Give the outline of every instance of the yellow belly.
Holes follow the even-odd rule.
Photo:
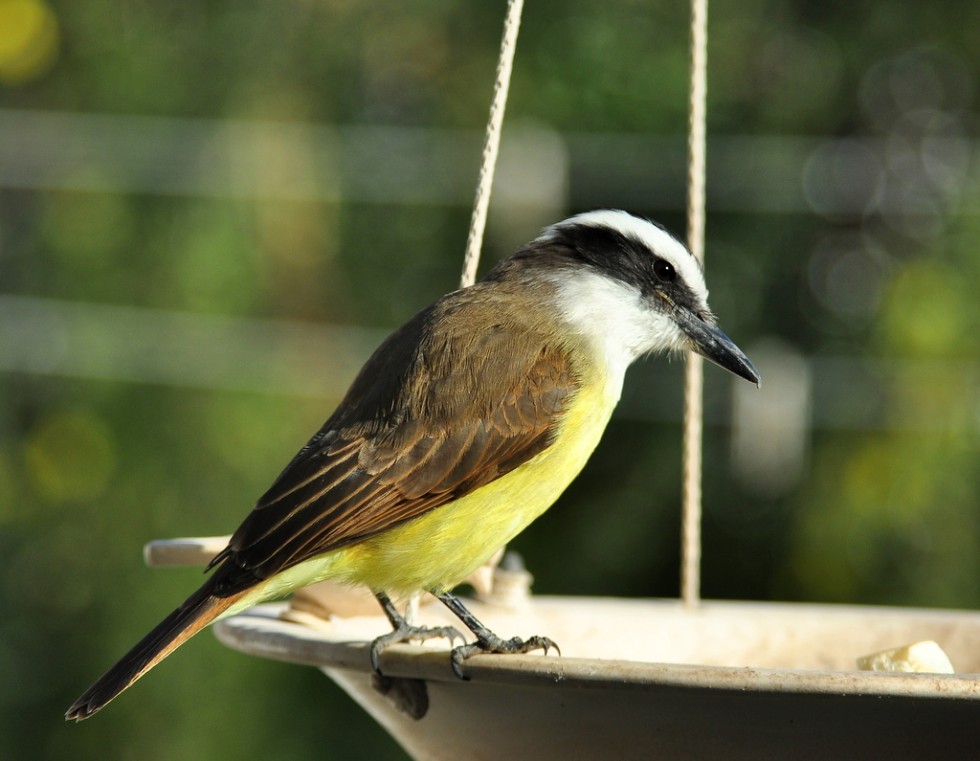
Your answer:
[[[328,578],[395,593],[449,589],[471,573],[551,506],[580,471],[599,442],[618,399],[621,384],[615,379],[602,378],[598,383],[585,383],[571,404],[552,446],[506,475],[449,504],[360,543],[305,562],[269,580],[257,594],[242,601],[243,607],[283,594],[298,587]]]
[[[305,562],[267,581],[259,594],[266,600],[307,584],[328,578],[395,593],[410,593],[420,590],[443,590],[453,587],[550,507],[581,470],[599,441],[619,397],[621,379],[592,379],[577,393],[551,446],[513,471],[463,497],[368,540]],[[246,605],[258,601],[250,595]]]
[[[554,443],[550,447],[510,473],[464,497],[348,550],[356,581],[378,589],[407,592],[423,589],[445,589],[454,585],[483,563],[552,505],[581,470],[601,438],[615,402],[609,403],[598,393],[577,396]]]

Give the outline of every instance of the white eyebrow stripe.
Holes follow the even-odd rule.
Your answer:
[[[701,265],[681,242],[665,230],[647,220],[620,210],[605,209],[587,212],[574,216],[557,224],[552,229],[575,225],[583,225],[610,229],[628,237],[639,241],[658,256],[673,264],[681,278],[701,301],[706,302],[708,294]]]

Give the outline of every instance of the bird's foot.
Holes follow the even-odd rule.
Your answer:
[[[370,662],[373,670],[376,674],[381,675],[379,661],[381,653],[391,645],[411,641],[418,641],[423,642],[430,639],[441,638],[448,639],[451,645],[458,639],[462,641],[466,638],[455,628],[451,626],[428,627],[422,626],[414,626],[402,621],[400,625],[387,634],[380,636],[373,640],[370,649]]]
[[[490,637],[481,637],[477,642],[454,647],[451,658],[453,672],[459,679],[466,680],[470,679],[462,671],[463,661],[476,654],[522,654],[541,649],[546,656],[552,648],[560,655],[560,649],[556,643],[549,638],[541,636],[534,636],[524,639],[517,637],[505,640],[489,632]]]

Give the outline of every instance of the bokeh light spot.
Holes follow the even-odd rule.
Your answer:
[[[25,444],[25,458],[28,472],[37,492],[53,504],[92,500],[103,494],[115,469],[116,459],[111,432],[99,418],[87,410],[54,412],[41,420],[30,433]]]
[[[0,0],[0,81],[9,84],[21,84],[37,78],[49,69],[57,57],[59,38],[59,28],[56,16],[49,6],[39,0]]]

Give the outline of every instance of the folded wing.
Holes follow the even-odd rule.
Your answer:
[[[231,594],[311,558],[367,538],[447,504],[508,473],[548,447],[578,382],[568,363],[563,348],[528,326],[525,316],[504,303],[484,304],[478,286],[452,294],[415,317],[381,346],[362,371],[341,406],[276,480],[213,563],[223,565],[220,594]]]

